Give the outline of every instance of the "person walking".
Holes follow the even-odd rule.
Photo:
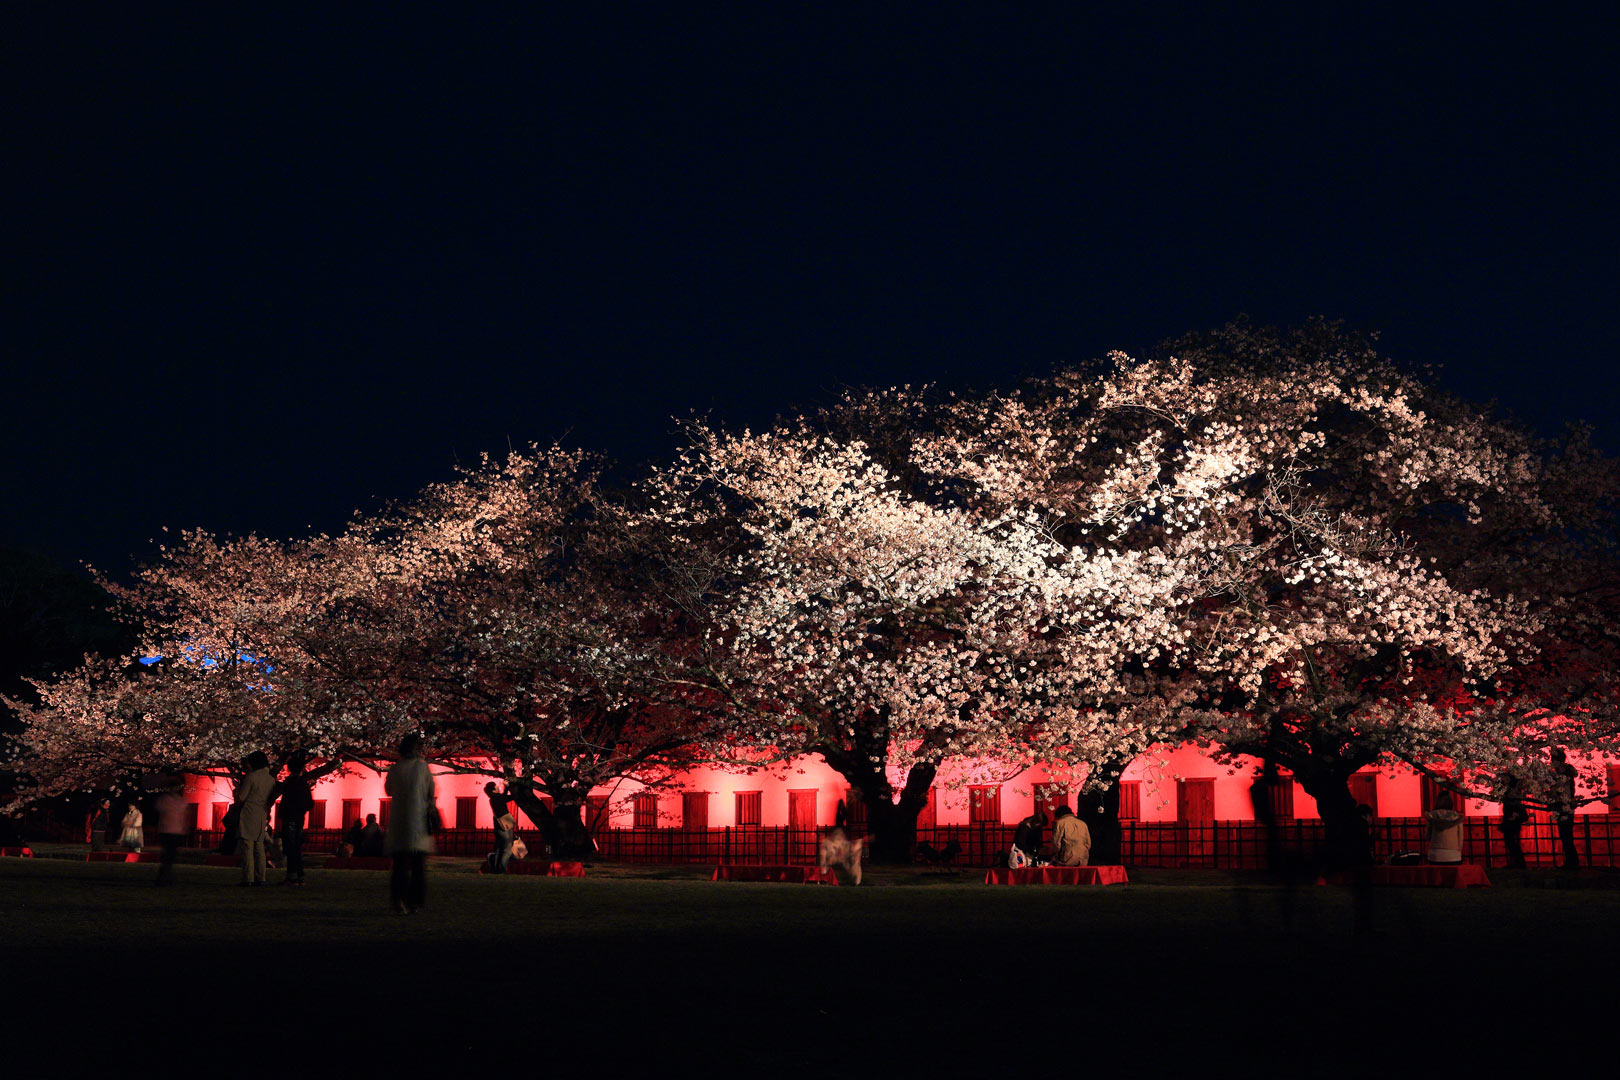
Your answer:
[[[425,860],[434,849],[434,832],[438,826],[435,782],[430,768],[421,757],[421,737],[413,732],[404,738],[399,747],[400,760],[388,770],[384,787],[392,802],[384,846],[393,859],[390,886],[392,911],[397,914],[415,913],[425,907]]]
[[[266,883],[266,842],[268,830],[269,809],[276,792],[276,783],[270,773],[268,758],[262,751],[253,751],[246,760],[249,773],[235,788],[234,795],[238,818],[238,851],[241,857],[242,874],[240,884],[261,886]]]
[[[161,851],[161,859],[156,884],[167,885],[171,882],[178,851],[186,832],[186,806],[183,780],[176,778],[170,782],[156,799],[155,808]]]
[[[278,822],[286,869],[283,885],[302,885],[305,881],[305,871],[302,853],[307,813],[313,808],[312,789],[304,772],[305,756],[300,752],[294,754],[289,763],[289,773],[281,788]]]

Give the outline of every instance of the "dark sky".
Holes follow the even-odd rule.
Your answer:
[[[1234,13],[1149,4],[1049,17],[920,3],[901,16],[829,5],[730,5],[697,15],[587,4],[495,15],[392,7],[311,17],[191,10],[182,18],[45,5],[5,16],[5,305],[0,540],[125,570],[163,524],[282,535],[340,527],[353,509],[407,494],[487,449],[562,438],[633,463],[668,451],[672,416],[707,410],[730,422],[759,422],[851,383],[944,382],[981,387],[1224,322],[1238,313],[1283,324],[1321,313],[1377,330],[1397,359],[1443,364],[1452,390],[1502,401],[1538,426],[1583,416],[1616,446],[1617,111],[1620,95],[1607,25],[1509,7],[1304,2]]]

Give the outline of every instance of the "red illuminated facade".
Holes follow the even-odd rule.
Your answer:
[[[817,756],[754,772],[699,768],[650,790],[632,780],[592,792],[588,814],[596,828],[619,829],[814,828],[833,824],[838,803],[849,795],[848,783]],[[1253,821],[1250,787],[1257,762],[1235,768],[1217,762],[1190,744],[1134,762],[1124,775],[1119,810],[1123,822],[1199,824]],[[1075,799],[1067,784],[1055,783],[1041,767],[1015,773],[996,770],[992,762],[979,762],[943,774],[919,820],[919,828],[1013,824],[1037,808]],[[352,772],[318,782],[309,828],[341,828],[372,813],[385,823],[390,812],[381,774]],[[1351,777],[1352,794],[1379,818],[1418,818],[1431,806],[1434,785],[1407,769],[1366,770]],[[438,804],[446,829],[492,829],[491,809],[483,793],[486,776],[439,774]],[[198,804],[197,818],[200,829],[218,828],[231,799],[227,782],[194,777],[187,790],[187,799]],[[1318,817],[1313,799],[1295,782],[1282,787],[1275,809],[1279,821],[1313,821]],[[1610,797],[1580,807],[1580,815],[1609,815],[1620,823],[1620,798]],[[1581,791],[1582,796],[1620,794],[1620,764],[1609,763],[1607,792]],[[1467,815],[1491,817],[1501,812],[1495,803],[1467,799]]]

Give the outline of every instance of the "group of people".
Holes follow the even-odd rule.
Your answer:
[[[266,753],[254,750],[244,761],[246,773],[233,789],[233,802],[225,818],[221,850],[240,855],[241,887],[266,885],[274,842],[279,839],[279,856],[285,860],[284,885],[302,885],[306,879],[303,855],[306,817],[315,804],[305,756],[297,753],[289,760],[287,777],[277,781]],[[434,849],[434,834],[439,828],[434,777],[421,755],[421,737],[411,734],[399,744],[399,760],[387,771],[384,788],[392,803],[387,826],[379,824],[376,813],[354,821],[341,839],[340,853],[391,857],[390,908],[403,915],[423,909],[426,900],[425,859]],[[113,844],[138,853],[144,846],[144,817],[138,803],[131,801],[115,824],[112,800],[102,798],[86,820],[86,839],[93,851],[105,851]],[[157,796],[154,807],[162,855],[157,884],[169,884],[178,851],[190,829],[182,779],[174,778]],[[488,871],[506,873],[511,859],[527,855],[508,796],[492,782],[485,787],[494,815],[496,850],[487,857]],[[280,805],[272,835],[272,810]]]
[[[399,744],[399,759],[386,773],[385,788],[393,807],[386,829],[378,824],[375,813],[367,816],[363,825],[357,820],[343,839],[353,853],[391,856],[390,907],[395,913],[406,914],[423,909],[426,897],[425,861],[434,848],[433,833],[438,829],[435,782],[431,770],[421,756],[421,737],[412,733]],[[266,754],[256,750],[244,761],[248,772],[236,786],[227,831],[234,827],[236,851],[241,861],[241,886],[252,887],[266,885],[272,807],[281,802],[277,830],[287,871],[282,884],[298,886],[305,882],[303,849],[306,815],[313,806],[312,787],[305,771],[306,759],[299,753],[290,758],[287,778],[276,781]]]
[[[1564,870],[1578,869],[1580,862],[1574,832],[1576,799],[1574,770],[1561,749],[1555,748],[1549,753],[1555,776],[1555,784],[1547,799],[1557,831],[1561,852],[1560,865]],[[1436,864],[1456,864],[1462,861],[1464,819],[1450,791],[1441,791],[1436,797],[1434,807],[1425,815],[1427,847],[1425,861]],[[1498,828],[1502,836],[1509,868],[1521,869],[1527,866],[1520,834],[1530,818],[1517,777],[1508,776],[1499,790],[1502,810]]]
[[[339,856],[380,857],[385,856],[385,831],[378,822],[376,814],[368,814],[362,819],[357,816],[345,831],[339,844],[338,851]]]
[[[100,800],[86,821],[86,839],[92,851],[99,852],[109,850],[109,843],[137,853],[144,849],[144,816],[138,804],[131,800],[118,820],[116,833],[113,829],[113,814],[111,800],[105,798]]]
[[[1074,867],[1088,865],[1092,844],[1089,826],[1069,807],[1061,804],[1055,808],[1051,844],[1043,845],[1044,831],[1048,822],[1044,811],[1038,810],[1018,824],[1008,856],[1008,866],[1014,869],[1046,865]]]

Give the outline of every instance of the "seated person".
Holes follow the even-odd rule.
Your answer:
[[[1436,799],[1435,806],[1426,816],[1428,845],[1427,862],[1434,864],[1459,864],[1462,860],[1462,815],[1453,809],[1453,797],[1449,791],[1442,791]]]
[[[357,816],[343,834],[339,848],[341,854],[342,845],[348,845],[350,855],[359,854],[361,846],[364,822]]]
[[[1009,867],[1015,869],[1037,865],[1044,828],[1047,822],[1044,812],[1039,810],[1020,822],[1016,829],[1008,861]]]
[[[1051,862],[1058,866],[1088,866],[1092,841],[1089,829],[1085,822],[1066,805],[1060,805],[1055,812],[1055,820],[1051,846]]]
[[[360,835],[360,841],[356,849],[358,854],[365,857],[384,857],[384,830],[378,825],[376,814],[367,814],[366,823]]]

